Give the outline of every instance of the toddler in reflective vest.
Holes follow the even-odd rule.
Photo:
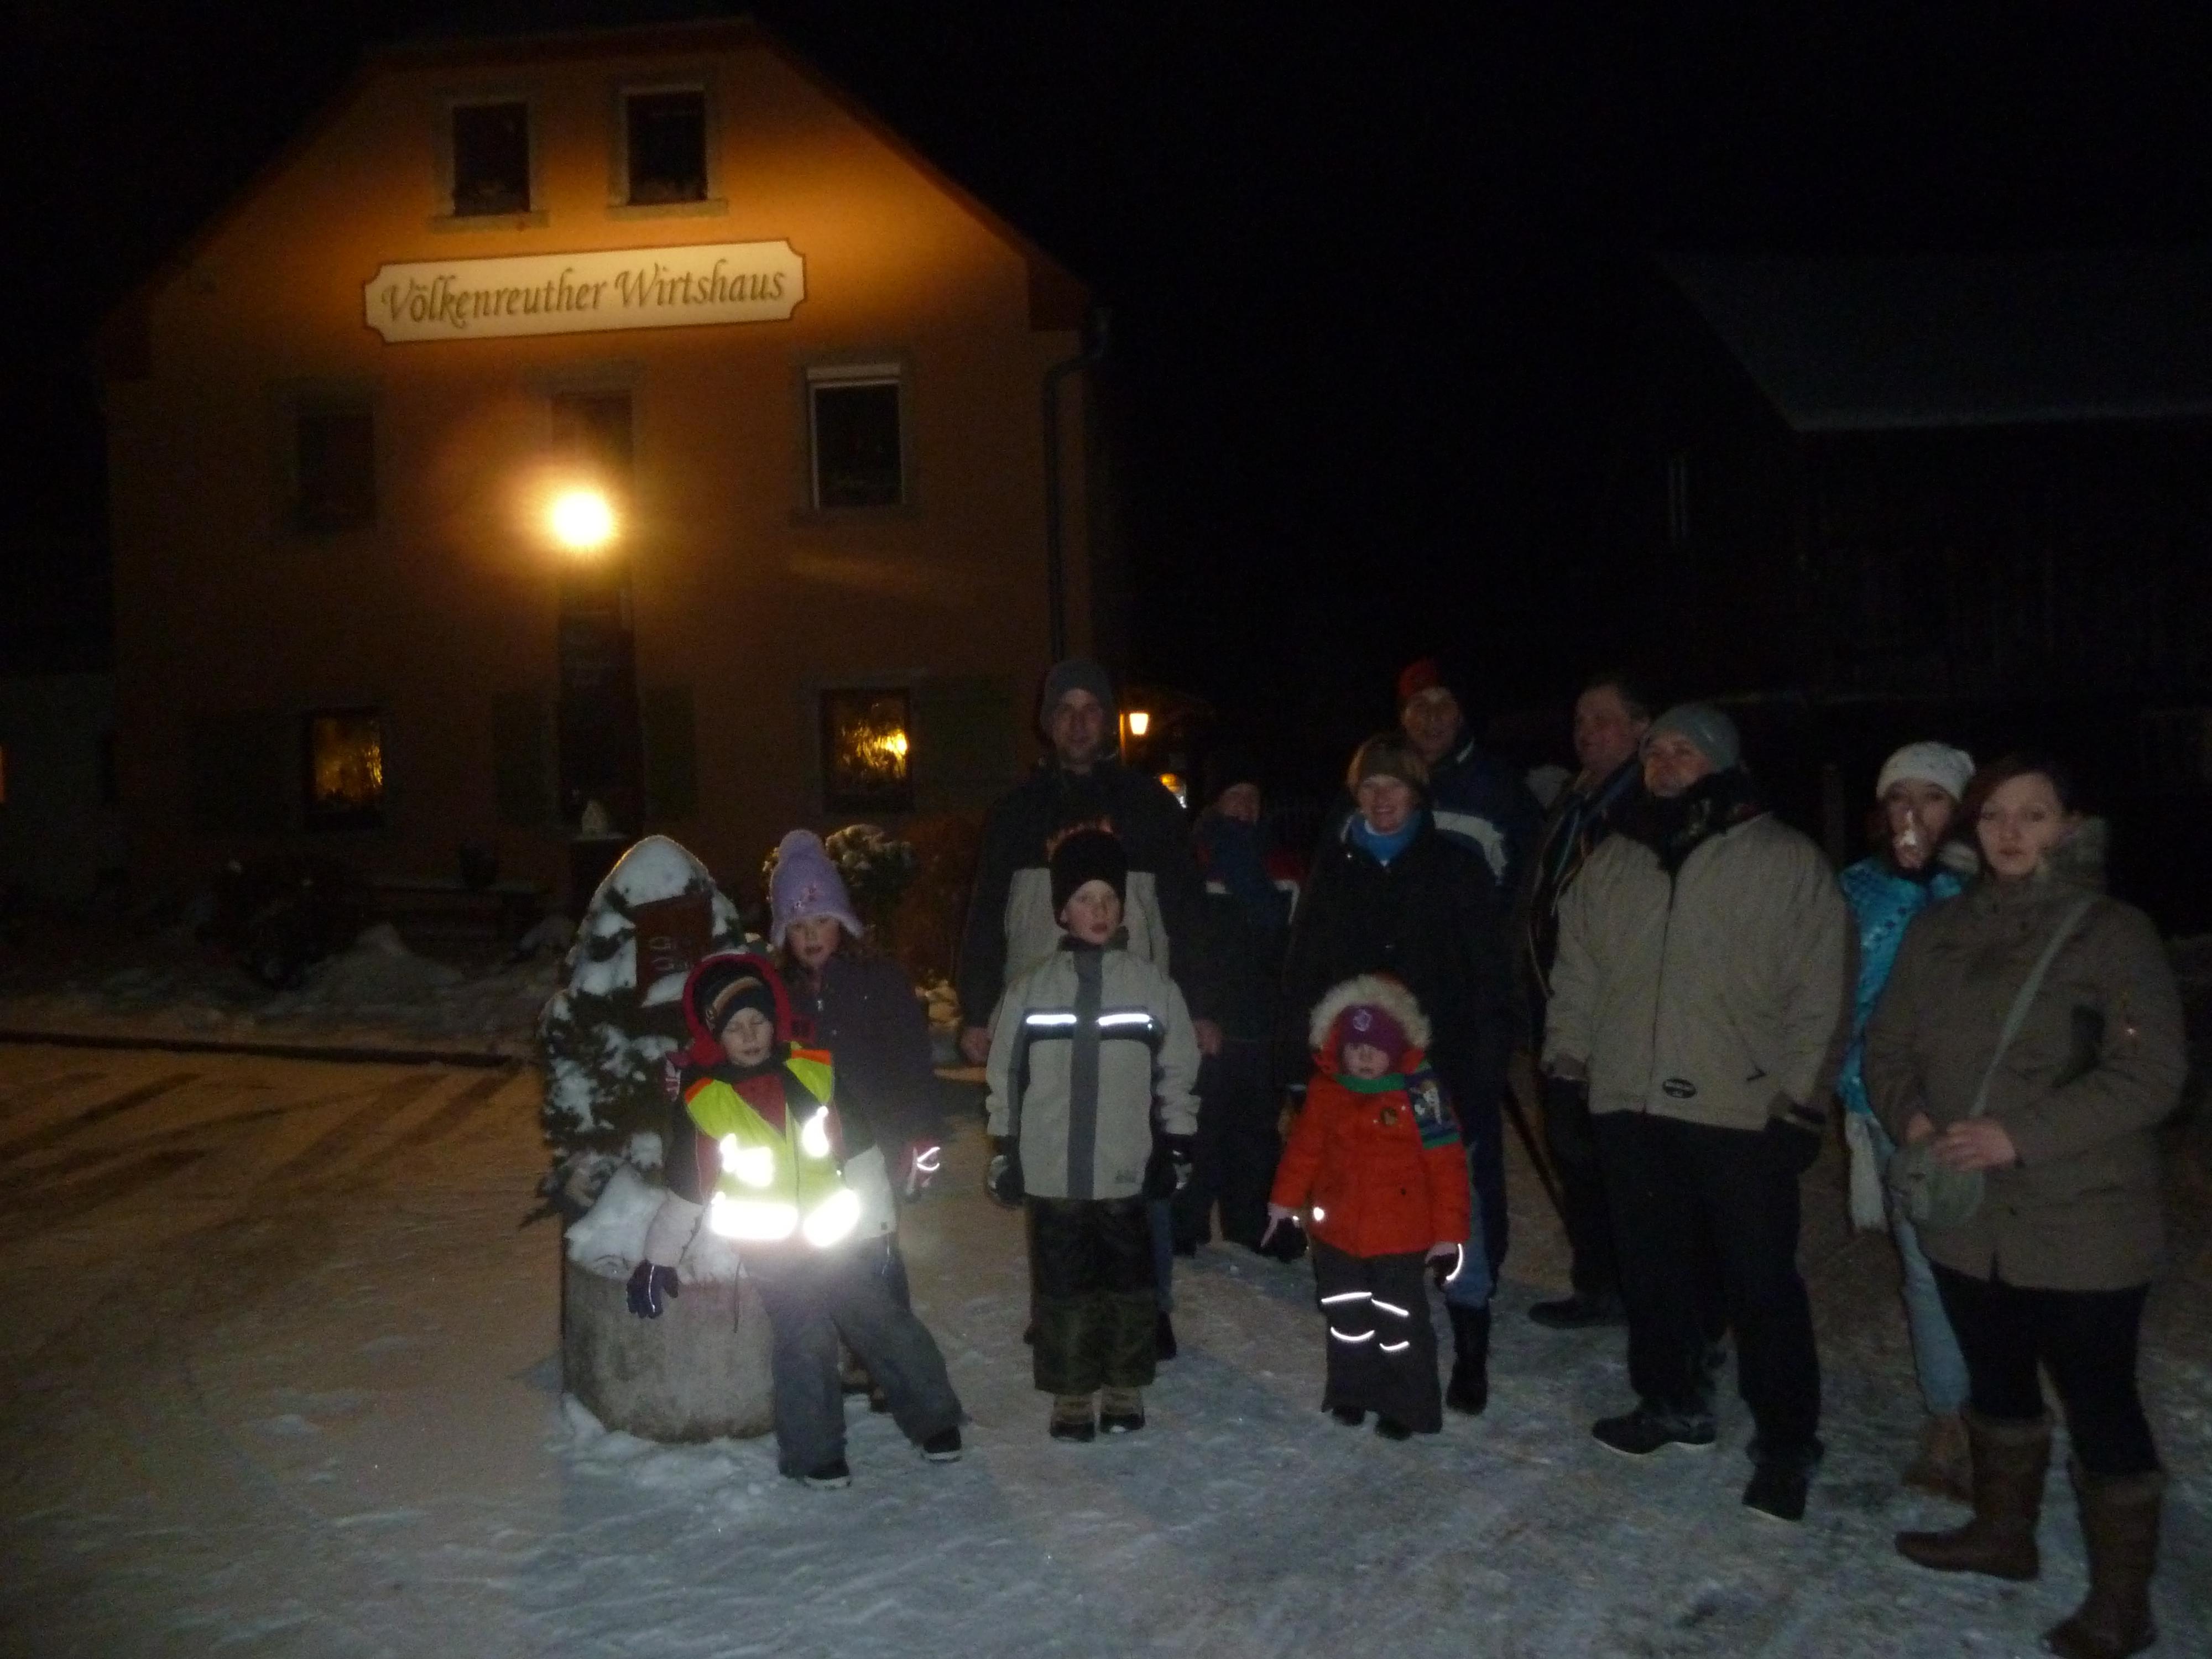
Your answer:
[[[1327,1322],[1325,1408],[1346,1426],[1358,1426],[1374,1412],[1376,1432],[1395,1441],[1441,1430],[1442,1397],[1425,1277],[1431,1271],[1442,1283],[1462,1269],[1470,1218],[1469,1188],[1459,1127],[1440,1082],[1424,1060],[1429,1024],[1410,991],[1393,978],[1364,975],[1334,988],[1316,1006],[1309,1025],[1316,1071],[1278,1168],[1269,1209],[1269,1232],[1305,1212],[1320,1307]]]
[[[1077,1442],[1143,1427],[1142,1390],[1154,1377],[1158,1306],[1147,1200],[1169,1196],[1187,1176],[1196,1124],[1196,1038],[1182,994],[1164,972],[1128,951],[1121,919],[1128,865],[1121,843],[1108,832],[1085,828],[1066,836],[1051,854],[1052,898],[1063,933],[1055,955],[1009,985],[994,1013],[988,1068],[989,1127],[995,1149],[986,1184],[995,1200],[1026,1208],[1035,1324],[1033,1372],[1036,1387],[1054,1397],[1048,1432]]]

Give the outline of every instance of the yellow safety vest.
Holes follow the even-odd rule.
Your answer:
[[[797,1234],[816,1248],[830,1248],[851,1236],[861,1215],[861,1200],[842,1180],[831,1119],[833,1072],[826,1054],[793,1049],[784,1067],[817,1105],[787,1088],[784,1127],[775,1128],[729,1083],[710,1077],[701,1079],[686,1094],[686,1109],[696,1128],[717,1143],[719,1175],[708,1202],[707,1224],[713,1232],[740,1243],[775,1243]]]

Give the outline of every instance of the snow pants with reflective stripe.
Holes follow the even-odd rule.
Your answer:
[[[901,1430],[916,1444],[962,1421],[963,1414],[934,1338],[915,1315],[902,1308],[883,1274],[882,1249],[863,1243],[824,1251],[801,1246],[749,1256],[745,1268],[767,1310],[771,1326],[774,1423],[781,1471],[800,1477],[844,1455],[845,1432],[839,1349],[841,1336],[887,1395],[891,1414]]]
[[[1142,1388],[1154,1381],[1158,1315],[1152,1235],[1146,1201],[1139,1196],[1108,1200],[1030,1198],[1027,1212],[1036,1334],[1032,1361],[1035,1386],[1053,1395],[1086,1395],[1103,1387]]]
[[[1418,1432],[1437,1432],[1442,1427],[1442,1401],[1438,1376],[1437,1340],[1428,1302],[1425,1254],[1413,1253],[1363,1257],[1350,1255],[1316,1239],[1311,1246],[1317,1297],[1328,1326],[1324,1409],[1369,1410],[1395,1419]]]

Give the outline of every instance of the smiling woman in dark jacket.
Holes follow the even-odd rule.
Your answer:
[[[1404,982],[1427,1015],[1434,1033],[1428,1059],[1453,1097],[1468,1146],[1475,1201],[1476,1249],[1446,1294],[1455,1337],[1454,1380],[1445,1402],[1461,1410],[1477,1410],[1486,1396],[1491,1293],[1507,1246],[1500,1101],[1511,1040],[1510,969],[1504,942],[1498,892],[1481,855],[1438,833],[1424,802],[1426,768],[1401,738],[1389,734],[1371,738],[1356,753],[1347,776],[1358,810],[1318,851],[1289,946],[1278,1026],[1278,1077],[1285,1083],[1304,1079],[1309,1061],[1307,1024],[1313,1007],[1329,988],[1362,974],[1384,974]]]
[[[2087,1601],[2045,1639],[2060,1655],[2106,1656],[2136,1652],[2154,1639],[2148,1592],[2155,1557],[2163,1479],[2135,1380],[2141,1313],[2162,1245],[2155,1128],[2176,1104],[2186,1066],[2180,1003],[2160,939],[2142,913],[2102,894],[2104,826],[2078,815],[2065,773],[2048,761],[2015,757],[1985,768],[1969,787],[1964,815],[1978,837],[1987,872],[1973,889],[1914,921],[1867,1030],[1863,1074],[1873,1108],[1899,1146],[1932,1144],[1944,1168],[1984,1172],[1984,1196],[1964,1222],[1919,1232],[1970,1372],[1974,1518],[1953,1532],[1900,1534],[1899,1551],[1922,1565],[2021,1580],[2039,1571],[2035,1532],[2052,1432],[2038,1380],[2039,1362],[2050,1370],[2066,1414],[2092,1583]],[[2045,952],[2048,968],[2022,1014],[2014,1009]]]

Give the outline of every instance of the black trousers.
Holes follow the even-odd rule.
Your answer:
[[[1180,1243],[1203,1243],[1212,1237],[1212,1215],[1218,1203],[1223,1238],[1255,1248],[1267,1224],[1266,1207],[1281,1150],[1277,1125],[1280,1104],[1271,1083],[1268,1045],[1263,1042],[1230,1037],[1219,1054],[1203,1060],[1197,1090],[1202,1103],[1192,1178],[1174,1202],[1175,1235]]]
[[[1036,1328],[1032,1373],[1036,1389],[1054,1395],[1085,1395],[1103,1387],[1142,1388],[1155,1376],[1157,1306],[1152,1234],[1144,1199],[1133,1196],[1111,1200],[1028,1199],[1027,1212],[1033,1302]]]
[[[1441,1431],[1442,1415],[1436,1335],[1428,1303],[1425,1253],[1357,1257],[1316,1239],[1311,1250],[1318,1301],[1327,1322],[1327,1376],[1323,1407],[1373,1410],[1422,1433]]]
[[[1593,1118],[1607,1194],[1612,1207],[1629,1329],[1629,1377],[1639,1397],[1664,1410],[1699,1414],[1711,1409],[1705,1358],[1716,1299],[1737,1334],[1739,1391],[1754,1420],[1762,1455],[1785,1458],[1808,1450],[1820,1421],[1820,1382],[1808,1297],[1796,1263],[1801,1215],[1799,1178],[1790,1148],[1760,1133],[1706,1127],[1638,1112],[1609,1112]]]
[[[1571,1255],[1571,1283],[1576,1294],[1589,1297],[1607,1297],[1618,1293],[1620,1280],[1611,1217],[1586,1093],[1556,1089],[1546,1097],[1543,1114],[1544,1141],[1559,1186],[1564,1223]]]
[[[2050,1369],[2075,1453],[2091,1474],[2114,1477],[2151,1473],[2160,1467],[2136,1383],[2140,1327],[2148,1286],[2094,1292],[2022,1288],[1996,1279],[1981,1279],[1931,1263],[1942,1300],[1967,1364],[1972,1409],[1985,1417],[2018,1420],[2039,1417],[2045,1409],[2038,1364]]]

